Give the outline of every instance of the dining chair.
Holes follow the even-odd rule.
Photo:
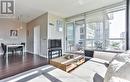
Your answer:
[[[3,51],[3,55],[7,54],[6,53],[6,47],[3,42],[2,44],[1,42],[1,46]]]
[[[3,43],[1,43],[1,45],[3,52],[4,57],[7,51],[7,46]],[[8,52],[12,52],[13,55],[14,52],[14,48],[8,48]]]
[[[21,43],[23,46],[20,46],[16,48],[15,47],[15,51],[21,51],[22,52],[23,51],[23,47],[24,46],[25,48],[25,43]]]

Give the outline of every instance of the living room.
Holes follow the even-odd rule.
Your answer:
[[[130,50],[129,37],[130,37],[129,30],[129,0],[107,0],[109,1],[101,0],[97,1],[91,0],[58,0],[54,1],[46,0],[42,1],[42,0],[37,1],[25,0],[11,0],[7,1],[5,0],[0,1],[1,5],[0,22],[0,41],[1,45],[0,50],[0,82],[33,82],[37,81],[42,82],[71,82],[73,81],[78,82],[82,81],[83,82],[129,82],[130,73],[129,69],[130,63],[130,53],[129,48]]]

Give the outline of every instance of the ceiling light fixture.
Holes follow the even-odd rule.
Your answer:
[[[20,29],[23,29],[22,18],[22,14],[20,17]]]
[[[23,29],[22,16],[21,14],[19,17],[18,15],[18,29],[16,30],[20,30]]]

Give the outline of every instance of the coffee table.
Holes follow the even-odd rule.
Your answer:
[[[77,67],[85,62],[85,57],[82,55],[73,54],[74,57],[70,59],[66,59],[65,56],[66,55],[53,59],[50,60],[50,64],[65,71],[68,72],[69,72]],[[72,54],[71,53],[71,55],[72,55]]]

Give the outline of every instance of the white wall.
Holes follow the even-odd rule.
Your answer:
[[[50,13],[48,15],[48,39],[61,39],[62,41],[62,52],[64,52],[64,40],[65,42],[64,38],[65,39],[63,35],[64,33],[64,31],[58,31],[56,23],[57,19],[58,20],[62,21],[63,25],[62,28],[63,26],[62,30],[64,30],[64,19],[60,17]],[[50,25],[50,23],[52,24],[54,25]]]
[[[33,35],[34,37],[34,33],[33,31],[34,27],[38,26],[39,24],[40,28],[40,42],[41,40],[40,44],[41,48],[40,46],[40,55],[44,57],[47,57],[48,51],[48,39],[62,39],[62,44],[64,40],[63,39],[63,32],[61,32],[57,31],[56,25],[56,21],[59,19],[61,19],[60,17],[50,14],[46,13],[42,15],[33,20],[27,24],[27,51],[33,53],[34,51],[34,43],[33,45],[34,41],[34,39]],[[49,23],[53,23],[54,25],[55,26],[50,26]]]
[[[27,24],[23,23],[23,29],[19,30],[18,33],[18,37],[16,38],[11,38],[10,35],[10,30],[17,30],[19,28],[18,21],[14,19],[2,19],[1,17],[0,22],[0,43],[11,44],[20,44],[21,42],[25,42],[26,44],[26,25]],[[2,49],[0,46],[0,53],[2,53]]]
[[[62,21],[64,20],[60,17],[49,13],[48,16],[48,39],[62,39],[63,37],[63,31],[61,32],[57,30],[56,21],[58,20],[62,20]],[[52,23],[54,25],[49,25],[49,23]]]

